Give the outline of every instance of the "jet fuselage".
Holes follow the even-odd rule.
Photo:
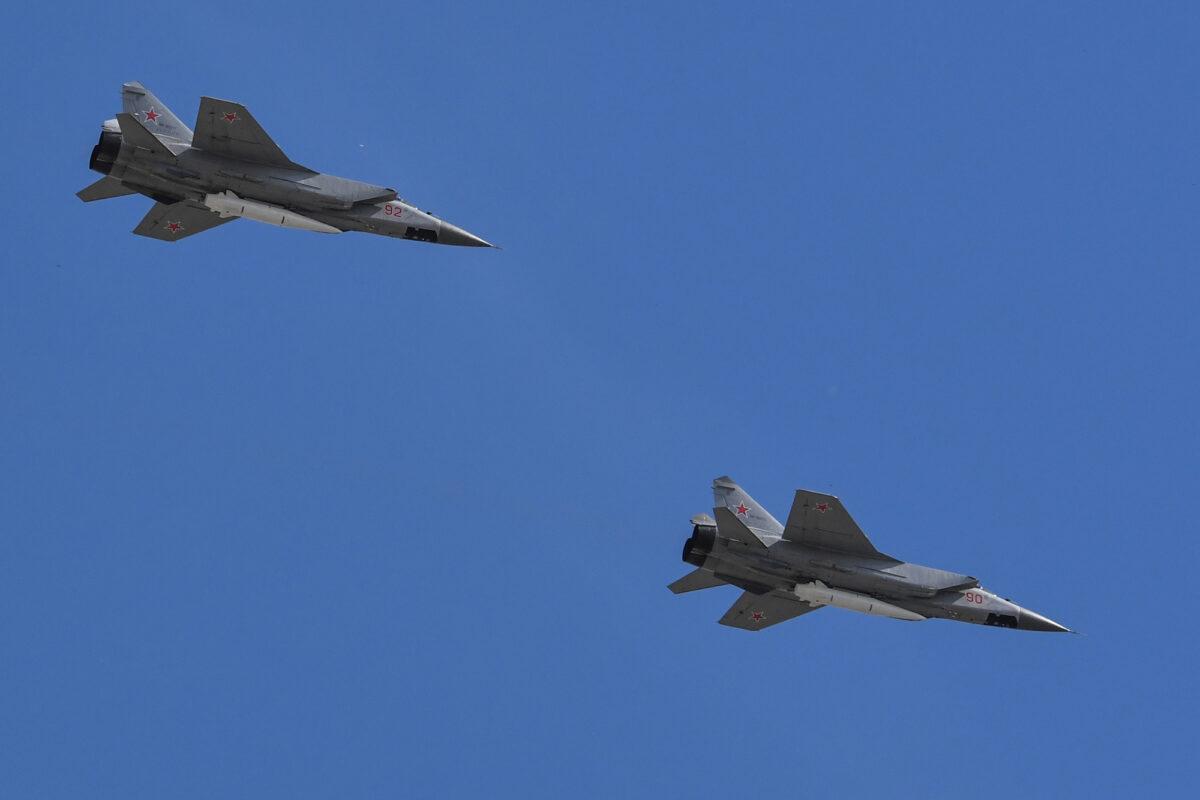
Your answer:
[[[684,546],[683,561],[712,572],[717,578],[751,592],[764,593],[775,590],[787,593],[811,604],[831,605],[871,614],[909,620],[937,618],[994,626],[1045,631],[1066,631],[1063,627],[981,587],[975,578],[898,560],[808,547],[783,539],[765,548],[720,535],[715,525],[697,524]]]
[[[122,86],[123,113],[103,124],[100,137],[88,166],[106,177],[78,193],[85,203],[138,192],[158,202],[134,233],[174,242],[241,217],[279,226],[331,233],[356,231],[441,244],[488,247],[490,243],[399,198],[393,189],[321,173],[294,162],[283,153],[245,107],[233,102],[203,97],[194,133],[145,87],[133,81]]]

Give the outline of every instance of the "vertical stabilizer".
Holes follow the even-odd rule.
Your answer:
[[[784,529],[781,524],[727,475],[713,480],[713,488],[716,519],[723,535],[741,538],[725,531],[722,527],[723,517],[726,521],[731,517],[751,532],[755,538],[765,546],[770,546],[781,539]]]
[[[122,90],[123,111],[132,116],[158,138],[177,143],[191,143],[193,135],[191,130],[177,118],[169,108],[139,82],[124,83]]]

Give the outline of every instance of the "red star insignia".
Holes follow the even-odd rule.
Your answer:
[[[747,516],[749,509],[744,503],[740,503],[735,509],[737,514],[741,516]]]
[[[152,108],[145,112],[145,117],[148,122],[155,122],[160,115],[160,114]]]
[[[815,509],[818,513],[826,513],[829,509],[829,504],[825,502],[820,503],[816,504]]]
[[[176,222],[167,222],[166,229],[172,233],[178,233],[184,229],[180,222],[174,221]]]
[[[752,612],[751,616],[754,621],[759,622],[764,619],[764,615],[761,611],[757,611],[757,610]]]
[[[238,120],[238,115],[234,112],[227,112],[223,114],[223,120],[228,123],[232,123]]]

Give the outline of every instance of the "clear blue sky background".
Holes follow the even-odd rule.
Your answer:
[[[16,10],[0,33],[6,152],[0,314],[0,679],[0,779],[5,797],[46,798],[1048,796],[1164,795],[1194,789],[1197,444],[1198,11],[1185,2],[1119,10],[1099,4],[660,4],[107,4],[66,2]],[[121,81],[141,79],[188,122],[202,93],[243,101],[296,161],[381,184],[506,248],[459,250],[350,234],[333,238],[239,222],[174,246],[129,235],[150,201],[132,197],[84,206],[72,194],[96,178],[85,166],[101,122],[118,111]],[[1071,638],[928,621],[913,625],[830,610],[754,635],[716,625],[736,590],[671,596],[690,515],[710,509],[709,480],[728,472],[782,517],[797,486],[836,492],[885,552],[982,577],[988,587],[1088,634]]]

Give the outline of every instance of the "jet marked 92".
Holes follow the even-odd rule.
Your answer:
[[[982,588],[974,577],[897,560],[878,551],[835,496],[798,489],[786,525],[782,525],[728,476],[714,479],[714,517],[703,514],[692,517],[693,532],[684,545],[683,560],[697,568],[667,587],[677,594],[732,584],[744,592],[718,622],[753,632],[827,606],[908,621],[942,618],[985,625],[1038,631],[1071,632],[1066,627]]]
[[[139,193],[157,201],[133,233],[165,241],[177,241],[241,217],[277,226],[326,233],[356,231],[431,243],[492,248],[487,241],[398,199],[396,190],[320,173],[296,163],[287,157],[244,106],[228,101],[202,96],[194,133],[142,84],[132,81],[122,86],[123,112],[103,123],[100,138],[92,152],[89,167],[105,176],[76,194],[85,203]]]

